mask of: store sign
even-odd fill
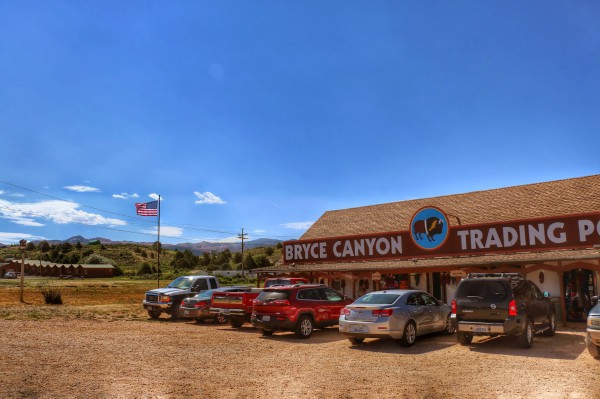
[[[600,244],[600,213],[542,218],[490,224],[451,226],[444,212],[437,208],[428,207],[417,211],[411,221],[410,230],[386,233],[306,240],[287,241],[283,243],[284,263],[341,262],[345,261],[376,260],[449,256],[559,249],[584,248]]]

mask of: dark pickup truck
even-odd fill
[[[206,276],[183,276],[179,277],[174,280],[164,288],[158,288],[146,292],[143,307],[148,311],[148,315],[153,319],[157,319],[163,312],[171,315],[171,319],[176,320],[180,317],[179,309],[183,300],[184,299],[210,289],[214,289],[219,287],[219,282],[217,278],[213,276]]]
[[[228,317],[230,325],[235,328],[241,327],[244,323],[249,322],[253,309],[253,302],[262,291],[262,288],[252,288],[244,292],[218,292],[213,295],[211,305],[209,312],[215,315],[223,315]]]

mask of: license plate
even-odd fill
[[[474,332],[478,332],[482,333],[489,332],[489,328],[485,326],[476,326],[472,328]]]
[[[228,309],[221,309],[220,312],[222,314],[226,314],[226,315],[230,314],[230,310]]]
[[[266,315],[262,316],[262,321],[270,321],[270,316]]]
[[[189,316],[189,311],[188,310],[184,310],[183,314],[187,316],[188,314]]]
[[[349,331],[352,332],[367,332],[367,326],[363,325],[352,324],[350,325],[349,326]]]

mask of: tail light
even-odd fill
[[[347,316],[351,315],[350,314],[350,309],[346,308],[342,308],[340,311],[340,315]]]
[[[510,301],[508,308],[508,315],[511,316],[517,316],[517,306],[516,299],[515,301],[514,299]]]
[[[198,303],[194,304],[194,307],[199,308],[203,308],[207,307],[208,303],[206,302],[196,302]]]
[[[451,313],[453,314],[457,314],[457,304],[455,299],[453,299],[451,303]]]
[[[387,309],[375,310],[372,311],[372,316],[375,317],[389,317],[392,315],[393,311],[392,307]]]

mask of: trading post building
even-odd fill
[[[366,292],[393,287],[422,289],[450,304],[458,282],[469,273],[480,272],[488,273],[517,272],[524,274],[555,302],[558,320],[584,321],[594,296],[598,295],[598,280],[600,269],[600,175],[452,195],[398,202],[325,212],[299,240],[283,242],[283,259],[274,266],[256,270],[260,280],[273,276],[301,276],[315,282],[328,284],[348,296],[355,298]]]

